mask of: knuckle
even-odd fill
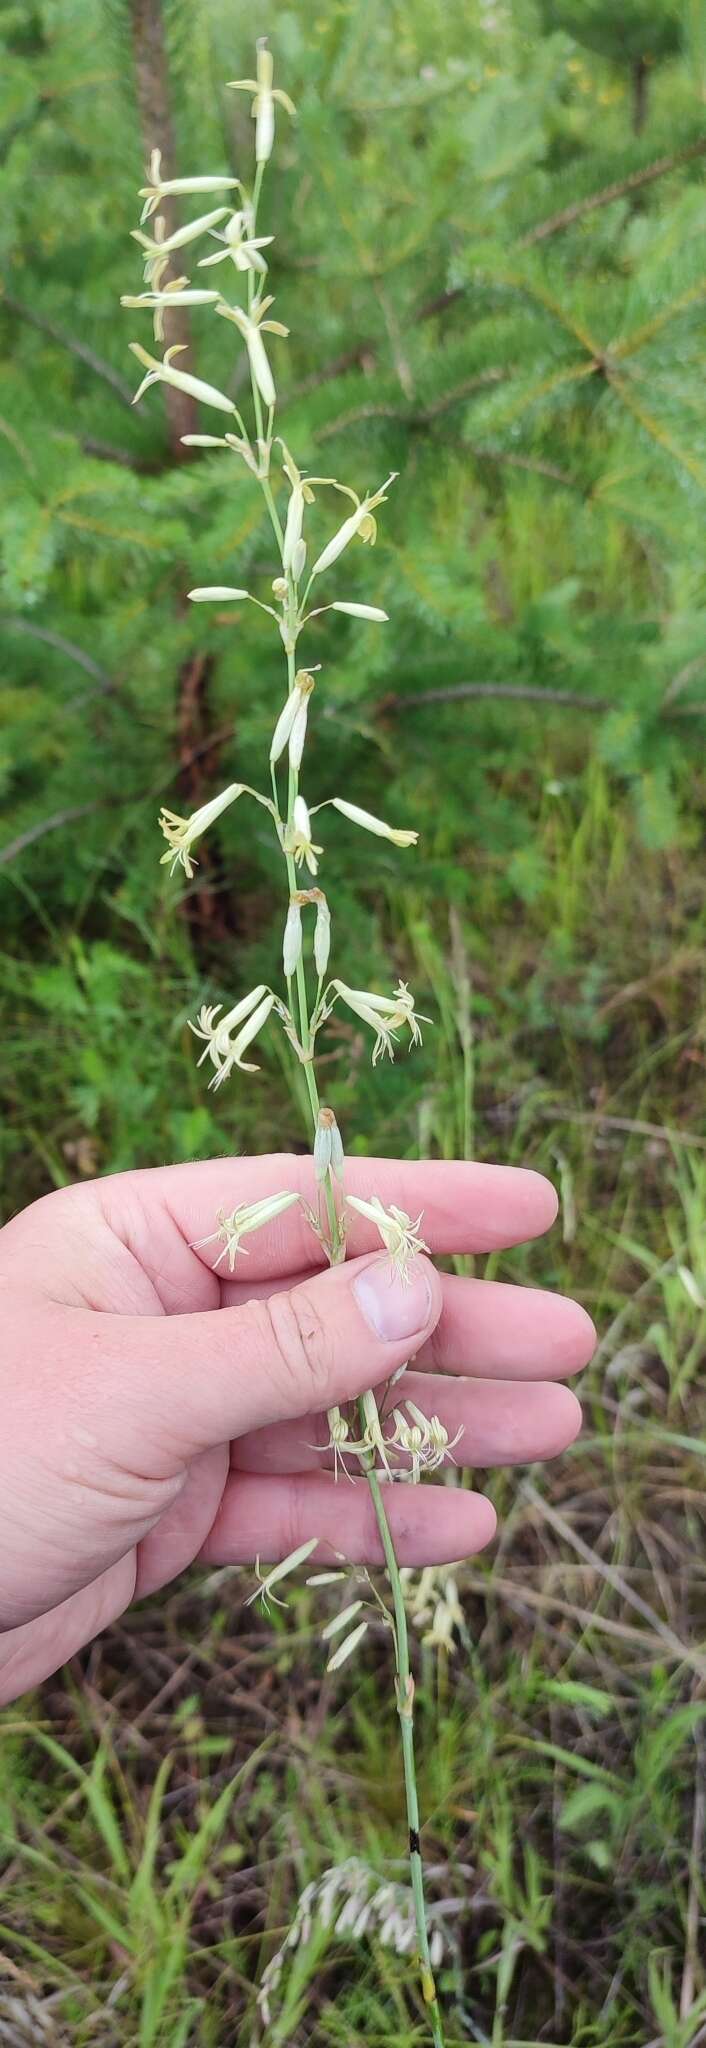
[[[303,1408],[320,1403],[330,1383],[332,1358],[331,1334],[324,1323],[309,1289],[303,1285],[291,1292],[270,1296],[264,1305],[267,1316],[275,1369],[280,1373],[288,1399],[296,1396],[297,1406]]]

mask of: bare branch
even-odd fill
[[[405,409],[391,402],[365,401],[322,427],[314,435],[315,442],[320,443],[329,439],[339,432],[370,419],[391,419],[413,428],[422,428],[476,390],[503,380],[509,373],[507,368],[492,366],[483,371],[472,374],[433,401],[425,408]]]
[[[164,465],[149,461],[130,450],[88,436],[81,439],[81,447],[84,452],[95,459],[127,468],[141,474],[156,474]]]
[[[107,363],[83,342],[66,333],[53,323],[0,287],[0,307],[4,307],[13,315],[47,336],[87,366],[96,376],[109,385],[122,403],[131,406],[133,393],[120,373]]]
[[[92,813],[101,807],[98,800],[90,803],[56,812],[19,835],[0,849],[0,867],[6,866],[27,848],[49,833]]]
[[[64,654],[96,680],[103,694],[113,693],[116,686],[113,678],[82,648],[55,631],[36,624],[32,621],[17,617],[8,617],[3,620],[3,624],[11,630],[44,643],[59,652]]]
[[[535,225],[520,241],[519,247],[529,247],[563,230],[585,215],[637,190],[706,153],[706,137],[700,137],[680,151],[657,159],[652,163],[575,202]]]
[[[603,713],[611,708],[610,702],[604,698],[577,694],[567,690],[497,681],[479,681],[454,684],[416,693],[409,692],[385,698],[384,708],[405,711],[429,704],[478,699],[512,700],[575,709],[582,712]]]

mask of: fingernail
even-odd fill
[[[353,1290],[364,1317],[377,1337],[388,1342],[408,1338],[421,1331],[428,1324],[432,1306],[431,1285],[424,1265],[420,1260],[412,1263],[407,1281],[403,1281],[385,1257],[370,1263],[353,1281]]]

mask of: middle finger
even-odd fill
[[[574,1440],[581,1425],[581,1408],[572,1390],[555,1383],[471,1379],[417,1372],[409,1369],[394,1389],[393,1400],[401,1408],[410,1398],[427,1417],[438,1416],[451,1441],[460,1429],[462,1434],[452,1453],[455,1464],[463,1468],[484,1467],[531,1462],[556,1456]],[[263,1474],[292,1474],[333,1467],[334,1455],[328,1448],[328,1426],[325,1415],[314,1415],[301,1420],[272,1425],[235,1440],[231,1448],[231,1469]],[[348,1460],[352,1474],[359,1469],[354,1456]],[[352,1439],[359,1433],[354,1421],[351,1427]],[[402,1466],[410,1461],[401,1456]]]

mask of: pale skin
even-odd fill
[[[166,1586],[196,1559],[212,1565],[281,1559],[310,1537],[319,1537],[316,1565],[343,1551],[350,1560],[380,1563],[380,1548],[366,1480],[334,1479],[332,1456],[319,1448],[329,1436],[324,1411],[380,1384],[410,1356],[415,1360],[401,1386],[426,1414],[438,1414],[451,1437],[464,1430],[453,1456],[458,1466],[491,1467],[555,1457],[580,1429],[580,1404],[562,1381],[588,1362],[595,1338],[591,1320],[576,1302],[542,1291],[440,1273],[429,1258],[416,1259],[408,1288],[393,1279],[372,1227],[351,1212],[347,1262],[330,1271],[298,1204],[250,1238],[233,1278],[212,1268],[219,1246],[190,1247],[214,1228],[215,1213],[291,1188],[314,1198],[311,1160],[275,1154],[120,1174],[53,1193],[21,1213],[0,1232],[0,1290],[4,1336],[0,1364],[0,1704],[39,1682],[139,1598]],[[557,1200],[550,1183],[531,1171],[462,1163],[350,1160],[346,1166],[347,1191],[423,1214],[423,1233],[432,1254],[484,1253],[535,1238],[554,1222]],[[388,1488],[386,1502],[398,1558],[409,1565],[455,1561],[482,1549],[495,1532],[495,1510],[480,1492],[429,1485]]]

